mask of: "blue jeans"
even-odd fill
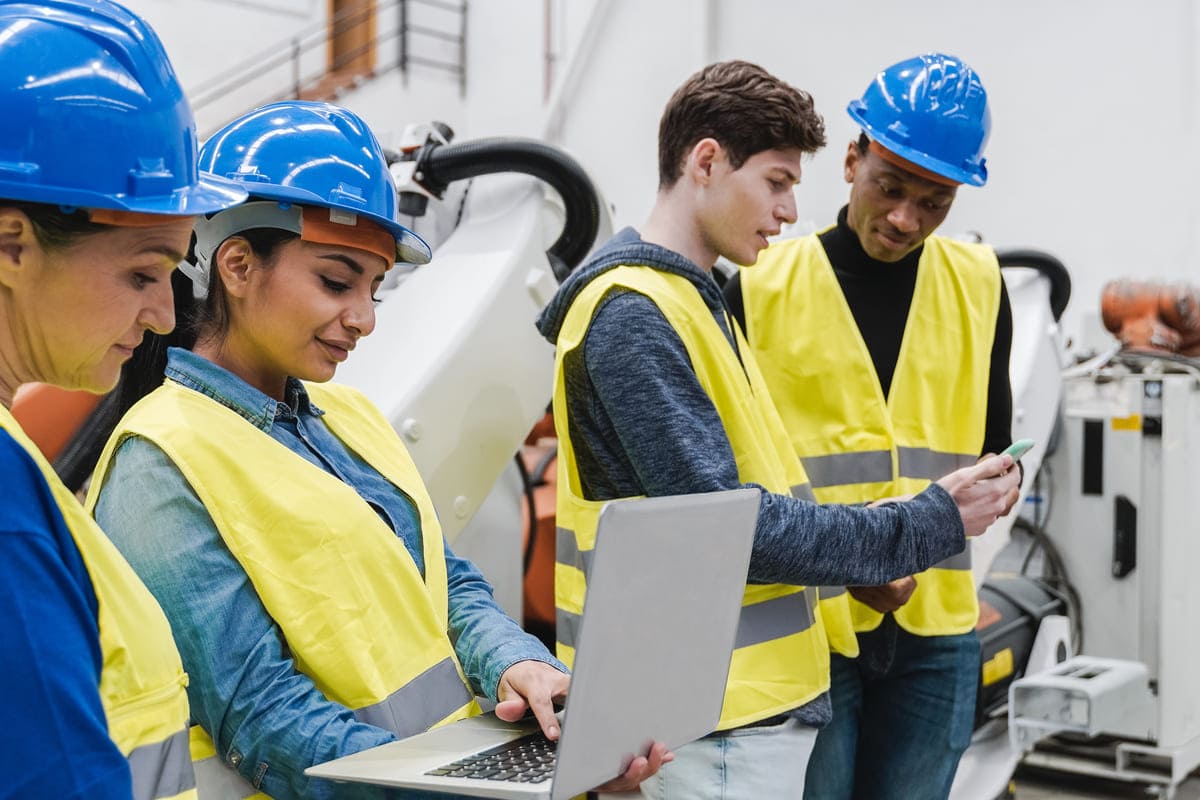
[[[960,757],[971,740],[980,664],[980,645],[974,631],[962,635],[922,637],[907,633],[887,614],[878,629],[858,635],[861,652],[858,659],[831,656],[833,721],[820,731],[809,763],[804,800],[937,800],[948,796]]]
[[[816,737],[816,730],[790,719],[785,723],[773,726],[740,728],[708,736],[675,749],[675,760],[641,785],[642,795],[649,800],[787,800],[801,797],[805,778],[805,767]]]

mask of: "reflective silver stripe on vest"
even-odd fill
[[[891,451],[886,450],[839,453],[802,458],[802,463],[813,487],[818,488],[848,484],[886,482],[893,479]]]
[[[812,502],[816,502],[815,495],[811,483],[805,483],[791,487],[791,493],[792,497]]]
[[[815,587],[808,587],[804,591],[774,598],[742,608],[734,648],[748,647],[802,632],[810,628],[815,622],[814,610],[817,593]]]
[[[849,484],[887,482],[893,479],[891,456],[890,451],[878,450],[823,455],[803,458],[802,462],[813,486],[820,488]],[[974,455],[941,452],[924,448],[898,447],[898,475],[910,478],[936,480],[960,468],[972,465],[978,460]]]
[[[558,608],[556,612],[556,641],[571,648],[576,648],[581,615]]]
[[[251,783],[242,777],[236,770],[215,755],[194,762],[198,800],[242,800],[250,797],[257,793]]]
[[[968,541],[963,551],[955,556],[952,556],[934,565],[934,568],[949,570],[971,570],[972,566],[972,546],[970,541]]]
[[[846,593],[847,589],[844,585],[842,586],[821,586],[818,591],[820,600],[828,600]]]
[[[586,575],[590,573],[590,566],[592,561],[593,551],[589,550],[581,552],[578,548],[577,540],[573,531],[563,527],[556,527],[556,561],[565,565],[577,568]]]
[[[473,697],[461,678],[453,659],[446,658],[421,674],[380,702],[353,711],[358,720],[390,731],[403,738],[429,730],[432,726],[471,701]]]
[[[734,648],[745,647],[800,633],[810,628],[815,622],[814,608],[817,601],[816,587],[808,587],[804,591],[772,599],[742,608]],[[573,648],[576,644],[581,616],[561,609],[556,609],[556,638],[558,642]]]
[[[898,465],[900,475],[911,478],[937,480],[963,467],[973,465],[978,460],[978,456],[935,451],[923,448],[899,447],[898,452]]]
[[[197,786],[190,756],[188,731],[184,729],[162,741],[137,747],[127,757],[132,777],[132,795],[135,800],[150,800],[173,797]]]

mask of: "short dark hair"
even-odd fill
[[[706,138],[713,138],[729,153],[732,166],[736,169],[757,153],[778,148],[798,148],[804,153],[814,153],[826,144],[823,119],[815,110],[811,95],[780,80],[758,65],[740,59],[710,64],[693,75],[675,91],[665,108],[659,127],[659,189],[671,188],[681,176],[684,156],[695,143]]]

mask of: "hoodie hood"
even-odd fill
[[[595,278],[612,269],[624,265],[645,266],[686,277],[695,285],[707,305],[714,310],[722,309],[724,305],[720,288],[710,274],[680,254],[659,245],[645,242],[634,228],[628,226],[614,236],[598,250],[580,267],[571,273],[539,316],[536,323],[539,332],[551,343],[555,344],[566,315],[576,297]]]

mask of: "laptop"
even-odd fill
[[[609,503],[601,511],[588,576],[587,600],[579,627],[572,682],[561,714],[561,734],[557,744],[544,739],[534,720],[508,724],[488,713],[306,769],[311,777],[494,798],[571,798],[622,774],[636,755],[645,755],[654,740],[675,748],[710,733],[718,723],[734,644],[761,494],[754,488],[723,492],[649,498]]]

